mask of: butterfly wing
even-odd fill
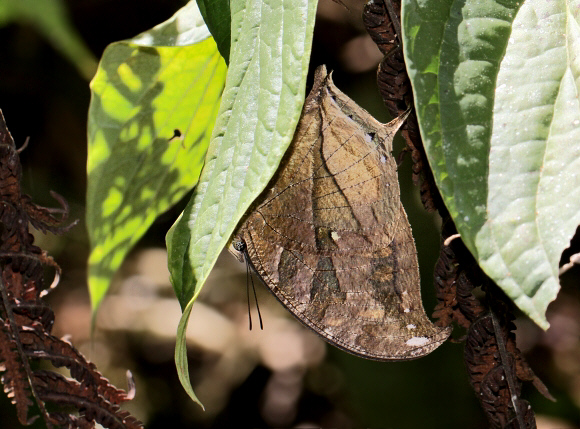
[[[387,125],[380,124],[336,88],[324,70],[319,69],[293,140],[276,175],[256,203],[256,207],[238,230],[238,235],[246,244],[247,256],[256,271],[280,301],[301,321],[330,342],[349,352],[372,359],[385,360],[414,358],[429,353],[448,337],[449,330],[437,327],[427,318],[421,302],[419,273],[414,242],[406,215],[401,203],[395,162],[390,153],[392,139],[404,119],[399,118]]]

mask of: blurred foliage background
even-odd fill
[[[133,36],[169,18],[185,1],[175,0],[0,0],[0,105],[17,146],[30,137],[30,146],[22,154],[23,188],[38,204],[55,205],[48,192],[54,189],[70,202],[72,219],[80,219],[79,225],[63,237],[37,235],[37,244],[53,255],[64,271],[60,286],[48,298],[56,313],[55,335],[70,335],[72,341],[116,386],[125,387],[125,369],[131,369],[137,382],[137,397],[126,407],[151,428],[311,427],[432,428],[486,428],[486,421],[468,381],[463,362],[463,344],[448,342],[426,358],[411,362],[385,363],[362,360],[329,346],[294,320],[257,280],[256,284],[265,330],[248,330],[245,266],[226,253],[221,256],[194,309],[188,333],[190,367],[194,389],[206,407],[206,413],[190,401],[178,382],[173,359],[175,335],[180,310],[168,280],[164,236],[185,203],[160,217],[123,265],[98,316],[95,338],[90,338],[90,309],[86,284],[87,236],[84,226],[86,123],[89,100],[89,81],[106,44]],[[580,271],[577,266],[562,277],[563,291],[549,310],[550,331],[544,332],[527,319],[518,317],[517,342],[534,370],[559,401],[551,403],[528,386],[525,395],[538,415],[538,428],[580,428]],[[389,119],[376,88],[375,75],[381,56],[361,24],[362,1],[345,1],[347,8],[328,0],[320,0],[311,65],[328,64],[337,86],[384,123]],[[410,181],[410,161],[407,157],[400,169],[402,196],[417,242],[426,310],[429,314],[434,307],[433,268],[439,253],[439,226],[436,218],[423,211],[417,190]],[[5,395],[0,395],[0,428],[18,428],[15,412]],[[254,304],[251,313],[256,327],[257,317]],[[403,148],[399,140],[395,155]]]

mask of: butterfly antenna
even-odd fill
[[[249,270],[249,265],[247,261],[246,262],[246,283],[247,303],[248,310],[249,326],[249,330],[252,330],[252,320],[251,313],[250,300],[249,285],[251,274]],[[253,282],[252,280],[252,284],[253,286]]]
[[[259,304],[255,287],[253,279],[253,276],[251,276],[251,280],[253,292],[256,304],[256,306],[259,318],[260,325],[260,329],[263,330],[263,323],[261,313],[259,308]]]

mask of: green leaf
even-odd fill
[[[231,23],[230,0],[197,0],[200,11],[213,37],[222,56],[225,60],[227,65],[229,64],[231,37]]]
[[[92,78],[97,66],[96,60],[68,19],[65,7],[62,0],[0,0],[0,27],[10,22],[28,23],[34,27],[58,50],[70,61],[76,66],[81,75],[88,80]]]
[[[303,104],[317,0],[237,0],[231,2],[233,35],[240,35],[233,38],[228,76],[218,117],[200,181],[188,205],[167,236],[171,277],[174,289],[184,311],[179,327],[175,357],[180,379],[187,391],[191,393],[185,344],[185,332],[193,304],[220,252],[228,241],[238,222],[255,198],[261,193],[276,170],[286,149],[291,141]]]
[[[439,188],[462,238],[483,269],[528,316],[545,329],[549,325],[544,315],[547,307],[559,291],[558,268],[561,253],[567,247],[580,221],[580,111],[577,96],[580,73],[579,2],[560,0],[549,2],[542,0],[513,1],[469,0],[460,3],[449,0],[404,0],[402,12],[405,52],[409,72],[413,85],[422,138]]]
[[[158,215],[165,211],[183,197],[197,183],[217,113],[225,79],[226,67],[197,9],[196,2],[192,1],[167,21],[133,39],[112,44],[105,51],[97,73],[91,84],[92,98],[89,113],[88,136],[89,146],[88,163],[87,224],[92,248],[89,260],[89,285],[92,303],[95,312],[109,286],[111,278],[130,249],[146,231]]]

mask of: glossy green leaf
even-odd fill
[[[561,253],[567,247],[580,221],[580,111],[577,98],[579,78],[580,38],[578,23],[580,1],[534,0],[521,1],[471,0],[456,2],[449,0],[404,0],[402,16],[407,66],[412,80],[422,137],[438,186],[463,240],[484,270],[526,314],[542,327],[549,327],[544,312],[559,290],[558,267]]]
[[[62,0],[0,0],[0,27],[10,22],[28,23],[34,27],[58,50],[74,64],[78,70],[87,80],[93,78],[97,65],[96,60],[68,19],[65,7]]]
[[[222,56],[226,62],[226,64],[229,64],[230,49],[231,41],[231,23],[230,0],[197,0],[200,11],[213,37]]]
[[[187,207],[168,234],[167,241],[171,279],[176,293],[184,311],[179,327],[176,351],[176,362],[182,384],[190,390],[185,343],[185,332],[193,304],[220,252],[227,243],[238,222],[253,201],[265,187],[277,168],[286,149],[291,141],[303,104],[317,0],[232,0],[232,41],[228,76],[218,117],[200,181]]]
[[[217,113],[225,80],[226,67],[197,9],[196,2],[192,1],[166,22],[130,40],[114,43],[106,49],[96,75],[91,84],[92,98],[89,113],[88,136],[89,145],[88,164],[87,224],[92,248],[89,260],[89,285],[93,309],[97,308],[108,288],[111,278],[130,249],[146,231],[158,215],[165,211],[184,196],[197,183]]]

